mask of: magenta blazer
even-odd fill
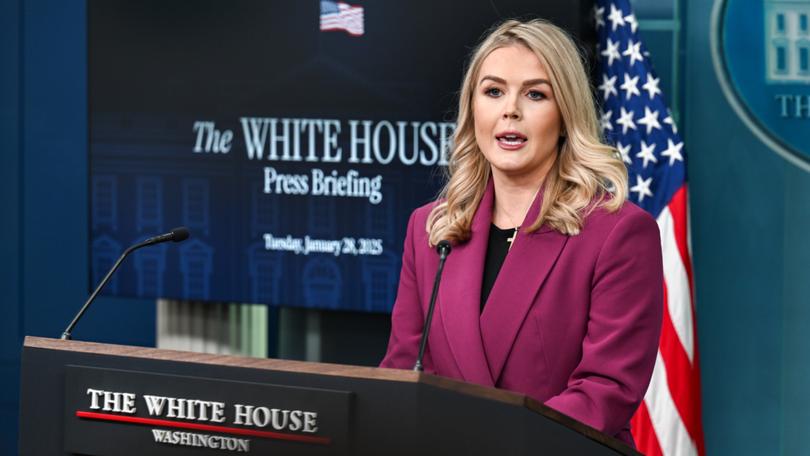
[[[656,358],[663,309],[663,271],[659,233],[655,219],[628,201],[614,214],[598,208],[585,219],[580,235],[566,236],[545,226],[532,233],[520,232],[499,273],[482,314],[480,310],[481,285],[494,197],[491,181],[473,219],[471,240],[455,246],[446,262],[424,360],[425,370],[442,376],[523,393],[575,419],[633,445],[629,421],[646,392]],[[425,224],[433,203],[413,211],[408,224],[398,293],[392,316],[392,328],[388,348],[380,367],[411,369],[415,361],[438,262],[436,251],[429,247]],[[542,192],[531,205],[523,225],[536,219],[542,198]]]

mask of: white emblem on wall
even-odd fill
[[[766,47],[765,64],[767,69],[766,78],[768,83],[787,82],[799,82],[810,83],[810,0],[764,0],[764,11]]]

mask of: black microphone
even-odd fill
[[[437,244],[436,249],[439,256],[439,265],[435,276],[431,299],[429,303],[428,311],[424,327],[422,333],[418,357],[414,366],[413,370],[419,372],[423,372],[423,367],[422,362],[429,332],[440,282],[445,262],[451,251],[451,246],[450,242],[446,240],[442,240]]]
[[[82,307],[62,334],[61,340],[70,340],[72,331],[77,323],[82,317],[90,305],[106,284],[125,258],[134,251],[143,247],[170,241],[177,242],[181,242],[189,237],[189,230],[185,227],[178,227],[173,229],[168,233],[153,237],[131,246],[125,250]]]
[[[157,236],[148,239],[143,243],[146,245],[151,245],[155,244],[169,241],[176,242],[181,242],[189,237],[189,230],[185,227],[178,227],[173,229],[168,233]]]

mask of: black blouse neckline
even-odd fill
[[[509,250],[509,244],[508,239],[512,237],[516,232],[516,228],[503,229],[491,223],[485,260],[482,282],[480,308],[482,312],[503,263]]]

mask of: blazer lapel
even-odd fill
[[[476,212],[472,224],[472,234],[470,240],[454,247],[445,264],[444,274],[439,291],[439,303],[442,323],[454,358],[465,380],[474,383],[491,386],[494,384],[484,351],[480,327],[480,312],[481,284],[486,253],[494,194],[493,185],[491,179]]]
[[[485,352],[493,381],[497,384],[518,332],[535,300],[540,288],[554,265],[569,237],[544,225],[538,230],[532,233],[519,232],[499,272],[480,319],[481,333]],[[528,212],[522,226],[529,226],[537,217],[543,196],[541,191]]]

